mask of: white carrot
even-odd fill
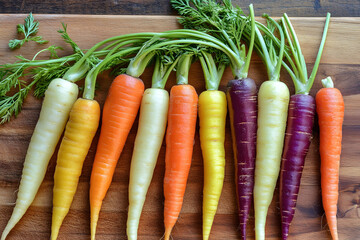
[[[275,42],[271,41],[265,42],[259,30],[256,27],[257,40],[257,44],[261,46],[261,56],[267,68],[269,80],[264,82],[260,87],[258,97],[258,122],[255,169],[254,198],[255,220],[255,232],[256,240],[265,240],[265,226],[268,209],[271,202],[276,184],[279,174],[281,160],[281,156],[283,147],[290,94],[287,85],[279,81],[280,77],[280,72],[284,50],[284,35],[279,24],[270,18],[268,22],[272,27],[278,29],[281,37],[280,44],[276,47],[280,47],[279,52],[274,49]],[[268,32],[270,38],[272,33]]]
[[[161,89],[152,89],[154,88],[145,90],[141,104],[138,133],[135,140],[130,172],[129,193],[129,204],[127,226],[127,235],[129,240],[137,239],[137,231],[140,217],[148,188],[152,178],[157,159],[164,137],[167,119],[169,96],[168,91]]]
[[[131,162],[129,188],[129,204],[127,224],[127,236],[129,240],[136,240],[138,227],[141,214],[147,193],[153,174],[156,164],[159,152],[163,141],[166,128],[169,103],[169,94],[164,88],[169,75],[179,59],[174,60],[172,64],[164,64],[161,60],[161,53],[156,58],[152,82],[152,88],[145,90],[142,100],[140,109],[139,124],[137,135],[135,140],[133,153]],[[132,71],[134,67],[138,69],[137,59],[146,56],[149,60],[154,54],[153,49],[156,49],[156,45],[142,49],[129,65],[128,72]],[[142,63],[147,64],[148,60]]]
[[[286,125],[289,99],[289,91],[287,87],[284,83],[277,81],[266,81],[261,85],[258,96],[258,123],[257,140],[256,163],[255,174],[254,199],[256,235],[256,239],[265,239],[265,225],[268,208],[271,202],[279,173]]]
[[[1,240],[5,239],[13,227],[15,226],[25,213],[33,201],[45,175],[49,161],[54,152],[56,146],[67,122],[70,110],[78,95],[78,89],[77,85],[68,81],[61,79],[53,79],[45,93],[45,97],[42,106],[39,119],[37,123],[30,142],[26,156],[15,207],[11,217],[1,236]]]

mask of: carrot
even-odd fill
[[[158,156],[163,140],[165,133],[169,103],[169,95],[167,91],[163,89],[170,74],[176,63],[176,60],[173,64],[166,65],[162,62],[160,53],[156,58],[152,82],[152,87],[145,90],[140,109],[138,131],[135,139],[130,171],[129,190],[129,203],[127,223],[127,236],[129,240],[133,240],[137,239],[137,231],[142,210],[148,189],[151,181]],[[144,48],[138,54],[131,62],[127,70],[128,75],[139,68],[137,61],[143,61],[140,59],[147,59],[145,65],[155,55],[156,44],[154,47]]]
[[[56,240],[63,220],[68,212],[77,188],[79,178],[82,170],[82,166],[91,144],[93,138],[96,132],[98,126],[100,115],[100,107],[97,101],[89,99],[83,99],[79,98],[75,103],[70,113],[70,117],[65,130],[64,136],[59,149],[57,163],[54,177],[53,200],[52,222],[51,233],[51,239]]]
[[[169,240],[171,231],[177,220],[181,209],[192,158],[195,131],[197,115],[197,108],[198,96],[194,88],[188,84],[188,73],[191,63],[191,54],[184,54],[179,60],[177,71],[177,85],[171,88],[169,105],[168,120],[168,125],[166,133],[166,148],[165,165],[164,188],[164,197],[165,195],[164,210],[165,240]]]
[[[260,86],[258,98],[258,113],[257,149],[256,153],[255,172],[254,198],[255,218],[255,231],[257,240],[265,239],[265,227],[267,212],[272,199],[279,173],[285,132],[289,98],[289,91],[287,87],[284,83],[277,81],[266,81]]]
[[[255,235],[257,240],[261,240],[265,239],[265,229],[267,212],[272,199],[279,173],[285,133],[289,99],[289,89],[284,83],[279,81],[281,67],[285,44],[284,35],[278,23],[272,19],[267,19],[271,29],[278,29],[281,37],[280,48],[277,52],[274,47],[275,41],[266,41],[256,26],[257,41],[258,49],[267,69],[269,80],[262,83],[259,90],[258,97],[258,121],[256,153],[255,170],[254,199],[255,221]]]
[[[68,81],[61,79],[55,79],[50,84],[46,91],[39,118],[29,144],[26,156],[15,207],[10,219],[1,236],[1,240],[4,240],[12,229],[22,217],[33,201],[45,175],[49,161],[61,136],[71,109],[78,95],[78,89],[77,85]]]
[[[225,172],[225,152],[224,148],[226,115],[226,96],[224,92],[213,90],[209,90],[200,94],[199,99],[199,113],[200,139],[204,165],[204,177],[203,200],[203,239],[208,240],[210,233],[218,205],[222,189]]]
[[[103,111],[101,131],[96,153],[92,170],[90,182],[90,198],[91,220],[91,238],[95,240],[96,227],[102,202],[110,185],[115,169],[116,165],[134,121],[137,115],[144,90],[144,83],[140,79],[124,74],[122,74],[114,79],[105,102]]]
[[[341,151],[342,129],[344,114],[344,103],[342,95],[340,91],[334,87],[333,83],[330,76],[322,81],[324,88],[320,89],[316,95],[316,110],[319,118],[320,136],[320,146],[321,168],[321,178],[322,200],[326,217],[333,240],[338,240],[336,213],[337,215],[338,189],[339,177],[340,157]]]
[[[202,52],[199,58],[203,69],[207,90],[201,93],[199,97],[199,112],[200,140],[203,158],[204,170],[203,206],[203,240],[209,239],[211,229],[218,205],[221,194],[225,172],[225,151],[224,147],[225,135],[225,129],[227,109],[226,96],[224,92],[217,90],[223,73],[225,68],[225,64],[219,64],[218,69],[211,54],[206,52]]]
[[[289,65],[282,63],[292,78],[295,86],[295,94],[290,97],[289,111],[288,115],[283,154],[280,175],[280,206],[282,230],[282,239],[287,240],[289,233],[289,229],[295,212],[298,194],[299,193],[301,177],[304,166],[306,156],[311,142],[315,111],[315,99],[309,93],[314,81],[320,61],[326,38],[328,26],[330,19],[330,14],[327,15],[323,36],[315,63],[310,77],[308,77],[306,63],[303,55],[294,29],[287,15],[285,13],[282,22],[284,31],[292,53],[292,57],[287,54],[285,55]]]
[[[247,222],[252,205],[253,199],[254,177],[255,168],[256,146],[257,120],[257,88],[254,80],[247,77],[253,48],[255,39],[255,18],[252,4],[249,7],[251,18],[251,28],[249,50],[245,62],[243,70],[243,74],[240,78],[232,80],[228,82],[227,96],[230,120],[233,144],[235,170],[236,192],[238,206],[239,226],[242,240],[245,240],[247,235]]]
[[[65,132],[59,148],[54,177],[53,198],[52,224],[51,229],[51,239],[53,240],[57,239],[61,225],[68,212],[77,188],[79,178],[81,174],[83,163],[90,147],[94,136],[98,127],[100,116],[100,107],[97,101],[93,100],[94,96],[95,83],[96,77],[94,79],[91,70],[86,77],[83,98],[79,98],[74,104],[71,110],[69,120],[66,126]]]

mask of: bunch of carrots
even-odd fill
[[[85,52],[66,34],[66,25],[60,32],[62,36],[74,49],[74,55],[58,57],[54,47],[43,50],[51,52],[54,58],[47,60],[27,59],[21,58],[19,63],[0,65],[0,116],[4,122],[10,120],[10,115],[19,113],[23,99],[34,85],[39,97],[45,95],[39,118],[33,133],[26,156],[15,207],[0,240],[4,240],[26,212],[33,201],[45,175],[48,164],[62,135],[54,177],[51,239],[57,239],[62,223],[70,208],[76,191],[83,164],[98,128],[101,114],[102,123],[91,175],[89,196],[91,217],[90,223],[91,239],[95,239],[101,208],[129,133],[139,113],[139,123],[131,161],[129,188],[129,203],[127,223],[127,238],[136,240],[140,217],[164,137],[166,144],[164,191],[164,240],[170,239],[172,230],[180,214],[191,164],[197,117],[199,115],[200,139],[204,165],[203,212],[203,240],[209,239],[212,226],[221,194],[225,172],[225,128],[227,109],[229,109],[233,146],[241,239],[247,239],[247,223],[253,204],[255,212],[255,229],[256,239],[265,239],[266,216],[279,176],[280,180],[280,208],[283,240],[288,238],[290,225],[294,215],[302,171],[311,140],[315,111],[318,113],[320,130],[321,182],[323,205],[332,237],[338,240],[336,218],[342,124],[344,112],[344,103],[340,91],[336,89],[330,77],[322,81],[324,88],[319,91],[315,99],[308,94],[315,79],[324,46],[331,14],[327,16],[322,39],[312,73],[308,78],[306,64],[294,29],[286,13],[278,22],[266,15],[267,25],[255,21],[253,6],[249,6],[249,16],[244,15],[241,9],[233,6],[230,0],[223,0],[221,4],[214,0],[170,0],[181,16],[180,23],[186,28],[158,33],[138,33],[112,37],[96,44]],[[101,113],[100,104],[94,99],[98,74],[111,68],[116,75],[111,85]],[[263,61],[269,78],[258,89],[254,80],[248,77],[251,58],[254,49]],[[192,63],[198,59],[203,69],[206,90],[199,95],[189,83],[189,70]],[[280,71],[284,66],[294,82],[295,94],[290,96],[289,89],[280,79]],[[226,94],[218,89],[226,66],[230,66],[234,79],[229,81]],[[146,67],[154,62],[154,68],[151,87],[145,90],[144,82],[140,78]],[[165,89],[167,78],[176,70],[176,85],[171,88],[170,95]],[[85,77],[83,97],[78,99],[79,86],[75,83]],[[33,77],[28,85],[18,79],[30,73]],[[7,95],[14,86],[19,86],[19,91],[12,96]]]

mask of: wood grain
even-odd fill
[[[59,1],[49,0],[0,0],[0,13],[30,13],[28,12],[47,14],[108,14],[131,15],[173,15],[177,13],[171,8],[170,0],[90,0],[86,1],[78,0],[63,0]],[[290,16],[305,17],[318,17],[325,16],[327,12],[331,12],[333,16],[342,17],[360,17],[360,5],[358,0],[337,0],[333,1],[315,0],[290,1],[276,0],[271,1],[253,0],[233,0],[232,3],[246,9],[249,4],[253,2],[256,15],[267,13],[273,16],[279,16],[286,11]]]
[[[318,75],[311,94],[314,95],[320,87],[320,80],[330,74],[344,95],[346,109],[344,125],[340,180],[340,192],[338,217],[340,239],[349,240],[359,239],[360,233],[359,219],[360,215],[360,164],[358,160],[360,156],[360,112],[359,108],[360,94],[360,84],[358,78],[360,74],[360,27],[360,18],[333,18]],[[64,46],[64,54],[70,53],[71,49],[63,43],[56,31],[61,27],[60,22],[67,23],[70,36],[83,48],[88,48],[97,42],[111,36],[133,32],[160,31],[178,28],[175,17],[167,16],[94,16],[72,15],[35,15],[40,22],[40,34],[54,44]],[[40,111],[41,101],[30,96],[26,100],[22,111],[17,118],[0,127],[0,231],[2,231],[12,211],[21,174],[23,162],[29,141]],[[296,214],[291,229],[290,239],[330,239],[323,213],[320,192],[320,171],[318,127],[315,123],[314,136],[306,161]],[[131,131],[115,172],[114,179],[103,205],[98,226],[97,239],[125,239],[126,219],[128,202],[127,197],[130,162],[137,126],[137,121]],[[198,132],[195,137],[194,154],[182,211],[173,233],[174,239],[188,240],[201,238],[201,215],[203,168]],[[50,235],[53,177],[56,161],[56,152],[50,162],[47,173],[35,200],[24,217],[11,233],[8,239],[48,239]],[[226,173],[224,187],[211,235],[211,239],[238,239],[233,160],[229,123],[227,123],[226,136]],[[90,174],[99,134],[98,132],[86,159],[76,195],[70,211],[60,231],[59,239],[89,239],[89,210],[88,195]],[[165,145],[163,145],[158,160],[153,179],[148,193],[140,223],[139,240],[161,239],[163,233],[163,203],[162,184],[164,172]],[[21,50],[11,51],[7,48],[7,40],[16,37],[15,25],[22,22],[25,15],[10,15],[2,14],[0,18],[2,25],[0,29],[0,64],[14,61],[14,55],[20,54],[29,58],[42,47],[29,42]],[[324,18],[294,18],[293,22],[310,68],[316,56],[323,25]],[[269,212],[266,229],[268,239],[280,239],[280,226],[278,189],[277,188]],[[249,76],[255,79],[258,86],[266,79],[266,72],[258,57],[254,57]],[[199,64],[195,63],[191,68],[190,81],[199,93],[204,90],[202,72]],[[103,105],[112,78],[103,74],[99,79],[100,86],[95,98]],[[150,67],[141,78],[149,88],[152,73]],[[225,73],[220,88],[224,91],[227,81],[232,78],[229,68]],[[293,92],[293,86],[288,75],[283,71],[282,78]],[[252,216],[249,226],[249,239],[254,239]],[[173,74],[165,88],[169,89],[174,82]]]

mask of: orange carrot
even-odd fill
[[[188,74],[191,64],[192,58],[192,54],[189,53],[181,55],[177,64],[177,85],[171,88],[168,115],[168,125],[166,135],[166,149],[165,166],[164,189],[165,202],[164,203],[164,210],[165,240],[169,240],[171,232],[178,218],[182,205],[188,176],[191,164],[193,149],[197,115],[197,110],[198,96],[194,88],[188,84]]]
[[[111,86],[106,100],[104,106],[102,120],[101,132],[92,171],[90,183],[90,197],[91,219],[91,239],[95,239],[96,228],[100,210],[104,198],[110,186],[116,165],[126,141],[129,132],[137,115],[144,90],[144,85],[142,80],[125,74],[122,74],[116,77]]]
[[[340,91],[333,87],[333,83],[330,77],[322,80],[324,86],[316,95],[316,106],[319,120],[320,134],[320,145],[321,167],[321,179],[322,197],[323,205],[328,224],[333,240],[338,240],[337,225],[337,221],[336,217],[337,211],[338,193],[339,171],[341,149],[342,131],[342,127],[344,115],[344,103],[342,95]]]
[[[181,209],[192,158],[197,112],[197,108],[198,96],[194,88],[190,85],[178,85],[173,87],[172,88],[170,94],[170,103],[168,117],[168,126],[166,134],[166,159],[165,157],[166,168],[164,180],[164,193],[165,197],[164,210],[165,240],[169,239],[171,231],[177,220]]]

